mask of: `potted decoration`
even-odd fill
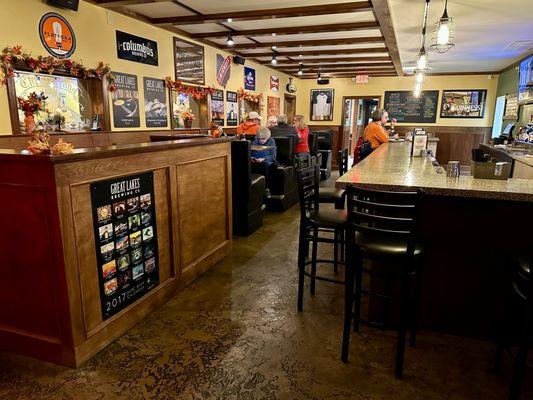
[[[45,106],[45,102],[47,98],[42,91],[40,94],[33,92],[31,92],[27,99],[21,97],[17,97],[18,106],[23,112],[25,117],[24,120],[24,125],[26,134],[30,135],[34,131],[36,126],[35,121],[35,115],[41,112],[46,111]]]
[[[185,128],[190,129],[192,126],[192,121],[196,119],[195,115],[192,112],[192,110],[187,110],[189,111],[183,111],[181,114],[181,119],[183,120],[184,126]]]

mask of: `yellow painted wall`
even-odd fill
[[[81,0],[78,12],[60,9],[49,6],[42,0],[0,0],[0,14],[2,22],[0,26],[0,47],[20,45],[35,56],[48,54],[39,39],[38,26],[40,18],[47,12],[57,12],[66,18],[73,27],[77,42],[76,50],[72,56],[73,60],[82,61],[86,67],[95,67],[100,60],[109,63],[114,71],[134,74],[138,76],[139,95],[142,105],[143,93],[143,76],[162,78],[170,76],[174,79],[173,61],[173,39],[174,35],[170,32],[107,10]],[[117,58],[115,29],[154,40],[158,43],[159,59],[159,67],[123,60]],[[266,96],[280,97],[282,110],[284,89],[288,81],[288,76],[261,65],[247,61],[246,65],[256,69],[256,94],[263,93],[263,114],[266,115]],[[216,81],[216,54],[229,55],[218,49],[205,45],[205,71],[206,85],[213,86],[222,89]],[[7,97],[7,89],[0,86],[0,134],[12,134]],[[231,76],[225,90],[236,91],[243,86],[244,66],[231,63]],[[270,74],[274,74],[280,78],[280,92],[274,93],[269,90]],[[141,111],[141,129],[146,129],[143,109]],[[108,13],[112,17],[108,23]]]
[[[428,76],[424,84],[424,90],[439,90],[439,105],[437,111],[437,120],[435,124],[420,124],[424,125],[463,126],[488,127],[492,126],[498,78],[494,74],[490,80],[487,75],[456,75],[452,76]],[[383,102],[385,91],[396,90],[412,90],[414,85],[414,77],[410,77],[370,77],[369,84],[357,84],[349,78],[331,79],[329,85],[318,86],[315,80],[300,80],[298,89],[300,95],[297,105],[297,112],[310,119],[310,97],[311,89],[322,88],[334,88],[334,108],[333,121],[310,121],[309,123],[315,125],[342,125],[342,96],[380,96]],[[443,89],[487,89],[486,111],[483,119],[439,118],[442,93]]]

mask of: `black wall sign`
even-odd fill
[[[115,127],[140,127],[140,118],[138,92],[137,76],[118,72],[113,72],[115,79],[116,89],[113,93],[112,97],[113,103],[113,119]]]
[[[396,118],[398,122],[409,123],[435,123],[436,121],[439,91],[436,90],[432,91],[423,91],[418,99],[414,96],[412,91],[386,91],[385,95],[384,108],[389,112],[389,118]]]
[[[92,208],[101,302],[103,321],[120,311],[158,285],[159,281],[158,254],[153,176],[152,172],[124,177],[91,184]]]
[[[133,35],[123,32],[116,30],[117,52],[117,58],[151,65],[158,66],[158,55],[157,42],[152,40]]]
[[[226,110],[227,126],[238,126],[238,95],[236,92],[228,91],[226,93]]]
[[[167,127],[167,94],[165,80],[146,77],[143,78],[144,96],[144,101],[146,125],[148,127]]]

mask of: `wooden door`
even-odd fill
[[[285,94],[284,99],[284,113],[287,115],[288,119],[288,124],[292,124],[294,123],[294,119],[296,112],[296,96],[287,94]]]

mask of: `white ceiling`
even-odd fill
[[[533,46],[520,50],[505,49],[510,43],[517,41],[533,41],[533,0],[448,0],[448,14],[455,22],[455,47],[443,54],[430,52],[430,67],[432,73],[501,71],[533,50]],[[419,49],[425,0],[388,0],[397,39],[400,56],[404,72],[408,73],[412,72]],[[429,45],[434,29],[435,22],[441,17],[444,7],[444,0],[431,0],[428,21],[428,31],[426,37],[426,49],[430,49]]]

